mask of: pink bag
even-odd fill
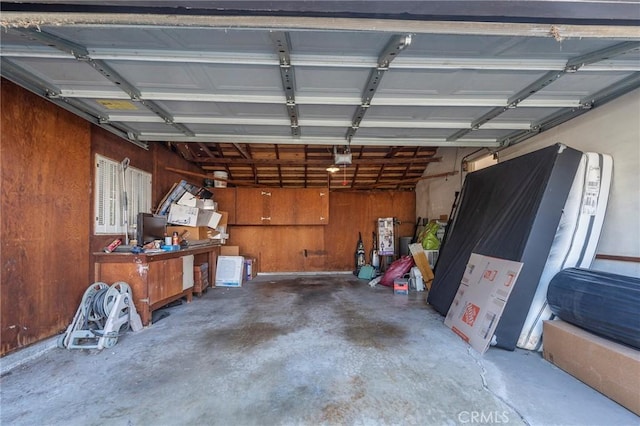
[[[412,256],[404,256],[397,260],[392,263],[384,274],[379,284],[389,287],[393,287],[395,278],[400,278],[410,271],[411,267],[415,266]]]

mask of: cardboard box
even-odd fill
[[[204,210],[194,207],[185,206],[176,203],[172,204],[168,215],[167,222],[174,225],[195,227],[200,226],[205,226],[216,229],[222,217],[222,213],[209,210]]]
[[[482,354],[487,350],[510,294],[515,284],[523,264],[519,262],[511,261],[472,253],[468,262],[461,282],[444,322],[449,327],[476,350]]]
[[[548,361],[640,416],[640,351],[595,335],[564,321],[556,320],[554,321],[545,321],[543,327],[543,356]]]
[[[246,280],[250,280],[256,277],[258,271],[257,258],[252,257],[245,255],[244,254],[245,264],[245,276]]]
[[[178,235],[183,239],[189,241],[196,241],[208,239],[212,239],[219,233],[215,230],[205,226],[196,227],[184,226],[178,226],[170,225],[166,227],[167,231],[167,235],[169,236],[173,235],[173,232],[178,232]]]
[[[241,287],[244,274],[244,258],[241,256],[219,256],[217,261],[215,283],[215,287]]]
[[[220,255],[225,256],[238,256],[240,255],[240,251],[239,246],[231,246],[225,245],[220,247]]]
[[[394,294],[401,295],[408,295],[409,289],[408,280],[404,278],[396,278],[394,281]]]
[[[177,201],[176,203],[180,205],[192,207],[198,207],[196,204],[197,197],[189,192],[185,192]]]
[[[228,212],[220,211],[216,212],[221,216],[219,221],[215,229],[220,233],[213,239],[219,240],[223,245],[229,237],[227,232]]]
[[[195,207],[199,209],[208,210],[217,210],[217,203],[210,199],[201,199],[194,195],[188,192],[187,192],[178,199],[177,204],[190,207]]]

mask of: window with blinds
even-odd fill
[[[123,188],[123,180],[121,163],[96,154],[95,168],[95,211],[94,234],[123,234],[125,230],[124,214],[125,192]],[[152,174],[129,166],[125,171],[126,192],[129,232],[130,237],[135,236],[135,228],[138,212],[151,212]]]

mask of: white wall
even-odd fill
[[[604,224],[597,251],[600,254],[640,257],[640,89],[624,96],[537,136],[499,152],[500,162],[559,142],[578,150],[604,153],[612,155],[614,163],[614,171],[611,190]],[[460,189],[460,175],[446,182],[427,180],[420,183],[416,189],[418,216],[423,212],[429,217],[449,213],[454,192]],[[591,268],[626,275],[640,277],[640,263],[596,260]],[[425,174],[435,173],[438,167],[451,169],[455,157],[459,171],[461,157],[474,150],[467,150],[461,155],[459,150],[451,148],[437,150],[444,160],[440,163],[431,164]]]
[[[436,157],[442,157],[440,162],[430,163],[423,175],[429,175],[455,171],[459,173],[456,175],[423,180],[418,182],[416,186],[416,217],[432,219],[437,219],[442,215],[449,215],[455,196],[455,192],[460,190],[464,177],[464,173],[461,174],[461,160],[467,155],[478,150],[474,148],[439,148]]]

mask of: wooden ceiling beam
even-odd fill
[[[246,144],[242,145],[238,143],[233,143],[234,148],[238,151],[243,158],[247,159],[251,159],[251,155],[247,148],[250,147]]]
[[[189,161],[194,161],[194,157],[192,153],[188,144],[183,144],[179,143],[174,145],[176,149],[182,156],[184,158]]]
[[[360,167],[361,164],[355,164],[355,168],[353,176],[351,181],[351,185],[349,185],[353,188],[356,183],[356,181]],[[364,152],[364,146],[361,146],[359,152],[358,156],[358,160],[361,160],[363,156]]]
[[[215,156],[207,144],[201,143],[199,143],[197,144],[204,153],[210,158],[215,158]],[[189,144],[184,144],[187,145]]]
[[[386,155],[385,154],[385,158],[392,158],[399,152],[404,148],[402,147],[390,147]]]
[[[445,177],[452,176],[458,174],[458,171],[454,171],[450,172],[447,172],[429,175],[421,176],[417,178],[413,178],[402,180],[386,182],[382,182],[371,185],[368,185],[368,187],[375,188],[387,186],[391,186],[409,184],[415,184],[420,181],[423,180],[441,177]],[[353,189],[363,189],[359,187]]]
[[[247,159],[252,159],[251,151],[251,147],[248,145],[243,146],[245,147],[240,147],[239,152]],[[251,164],[254,179],[254,183],[257,184],[259,183],[259,175],[255,164]],[[244,148],[244,151],[240,150],[240,149]]]
[[[305,162],[304,171],[304,185],[305,189],[307,187],[308,179],[308,165],[306,162],[308,159],[308,145],[304,145],[303,150],[304,148],[304,158]]]
[[[281,166],[279,163],[277,167],[278,171],[278,175],[280,183],[280,187],[282,187],[282,181],[283,183],[282,175],[282,171]],[[277,144],[274,144],[275,153],[277,161],[278,160],[280,160],[280,156],[279,147]],[[305,183],[306,181],[306,175],[305,177]]]
[[[411,164],[407,164],[403,174],[402,179],[406,179],[411,169]],[[416,147],[413,154],[414,157],[418,156],[420,149],[420,147]],[[398,185],[398,189],[400,186],[401,185]]]

